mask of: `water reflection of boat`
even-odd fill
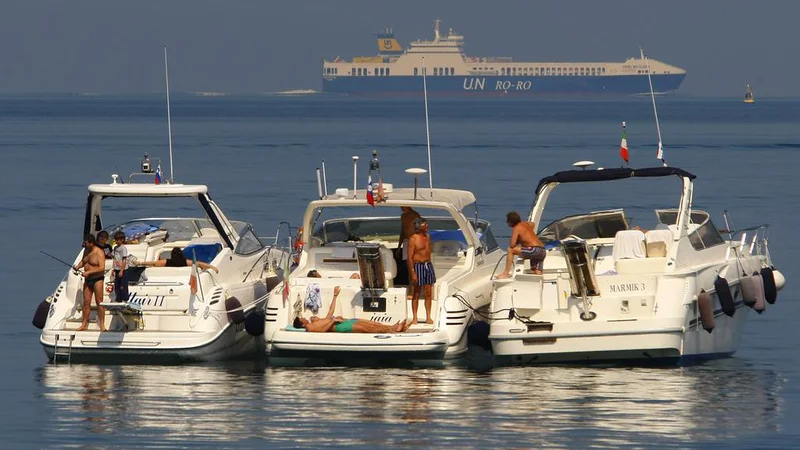
[[[210,366],[133,366],[47,365],[39,369],[36,382],[37,397],[47,405],[40,437],[45,442],[62,444],[77,440],[103,443],[105,438],[120,447],[140,446],[144,433],[150,446],[197,445],[265,443],[278,446],[311,447],[323,442],[378,447],[411,442],[426,445],[446,439],[451,444],[507,446],[511,434],[517,448],[557,444],[618,446],[636,444],[655,438],[682,446],[722,436],[729,439],[760,431],[773,431],[782,412],[782,375],[776,371],[752,368],[745,361],[734,359],[686,368],[509,367],[482,374],[458,367],[409,371],[402,369],[307,369],[266,368],[260,363],[242,363]],[[414,432],[426,429],[424,438]],[[587,431],[573,433],[577,427]]]

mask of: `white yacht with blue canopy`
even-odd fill
[[[510,278],[494,280],[489,339],[496,359],[502,363],[541,363],[640,359],[682,360],[728,356],[736,352],[749,311],[764,312],[784,283],[784,276],[774,268],[769,254],[767,225],[718,231],[708,213],[693,207],[695,175],[672,166],[635,169],[629,168],[563,171],[542,179],[537,186],[535,200],[528,221],[533,222],[546,249],[542,274],[533,274],[525,260],[516,260]],[[677,180],[680,188],[677,204],[662,203],[669,192],[664,188],[669,180]],[[643,223],[646,218],[637,216],[653,204],[656,222],[649,227],[631,226],[634,219]],[[574,184],[568,196],[553,204],[551,196],[559,186]],[[574,207],[578,212],[559,216],[542,227],[546,211],[555,210],[560,214]],[[591,200],[597,200],[601,210],[582,209]],[[624,198],[629,202],[627,207],[608,207]]]

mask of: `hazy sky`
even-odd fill
[[[689,71],[679,93],[698,96],[742,96],[745,83],[752,84],[758,96],[800,96],[797,20],[800,15],[800,1],[688,0],[651,1],[563,0],[533,1],[471,0],[449,1],[420,0],[220,1],[173,0],[129,2],[115,1],[66,1],[0,0],[0,92],[163,92],[162,46],[169,46],[171,87],[177,91],[214,91],[248,93],[321,88],[321,58],[376,54],[374,33],[390,25],[403,45],[412,39],[432,37],[432,22],[436,17],[465,36],[467,54],[478,56],[512,56],[519,61],[620,61],[637,54],[641,44],[650,56]]]

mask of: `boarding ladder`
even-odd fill
[[[61,335],[57,334],[55,336],[54,350],[53,359],[53,363],[57,364],[59,356],[66,357],[67,363],[71,365],[71,357],[72,345],[75,339],[75,333],[71,333],[63,338],[68,344],[59,351],[59,342],[61,339]]]

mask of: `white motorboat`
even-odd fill
[[[304,215],[302,240],[305,244],[299,256],[298,265],[287,282],[275,288],[267,302],[265,336],[267,353],[271,362],[326,364],[377,361],[382,364],[437,363],[462,355],[467,349],[467,328],[474,319],[473,310],[489,305],[492,282],[489,275],[503,256],[486,221],[478,218],[474,194],[463,190],[400,188],[394,189],[387,184],[382,186],[387,198],[370,206],[366,199],[367,192],[338,189],[336,195],[323,195],[320,188],[320,199],[310,202]],[[419,304],[419,323],[402,333],[389,332],[372,334],[334,332],[314,333],[293,327],[295,317],[325,316],[329,310],[335,286],[342,288],[333,315],[348,318],[363,319],[389,325],[413,318],[407,277],[401,274],[405,264],[397,251],[401,227],[401,207],[412,207],[428,221],[432,246],[432,262],[436,276],[432,299],[432,325],[427,325],[422,295]],[[322,302],[317,312],[309,309],[307,299],[309,292],[318,292]],[[474,208],[475,216],[468,219],[464,208]],[[313,268],[322,278],[309,277]],[[360,280],[350,277],[360,273]]]
[[[127,301],[117,301],[113,292],[111,260],[107,260],[104,285],[105,332],[97,322],[97,305],[92,301],[89,329],[77,331],[81,323],[83,304],[83,276],[70,269],[52,294],[40,305],[33,324],[43,329],[40,340],[50,360],[144,362],[201,361],[235,358],[250,353],[263,354],[263,309],[270,289],[280,281],[276,269],[287,253],[262,243],[249,223],[229,221],[209,195],[205,185],[121,183],[114,174],[112,184],[90,184],[85,216],[84,233],[96,234],[105,228],[112,237],[117,230],[124,232],[131,265],[128,269],[129,296]],[[198,218],[141,218],[110,226],[103,219],[103,206],[110,198],[136,208],[106,207],[115,219],[133,209],[138,211],[161,206],[177,198],[196,199],[205,215]],[[174,248],[181,248],[187,258],[212,264],[219,271],[201,270],[197,267],[136,267],[136,263],[166,259]],[[82,259],[82,249],[71,265],[75,265]]]
[[[570,196],[564,203],[553,207],[557,210],[572,206],[588,196],[596,196],[602,205],[608,205],[607,197],[598,196],[599,184],[620,179],[636,197],[630,210],[618,209],[584,213],[563,217],[539,229],[539,235],[548,249],[541,276],[526,270],[527,264],[516,261],[511,278],[494,281],[489,338],[496,360],[500,363],[580,362],[602,360],[659,359],[684,361],[688,359],[730,356],[737,350],[751,308],[762,313],[786,282],[783,275],[771,266],[766,225],[738,230],[717,230],[707,212],[692,208],[694,175],[678,168],[658,167],[634,170],[630,168],[564,171],[542,179],[537,186],[535,203],[528,219],[538,226],[543,217],[548,198],[559,185],[570,183],[588,183],[589,192],[569,190]],[[657,224],[647,232],[631,226],[629,214],[658,199],[665,191],[651,188],[662,177],[677,178],[682,189],[677,209],[655,209]]]

